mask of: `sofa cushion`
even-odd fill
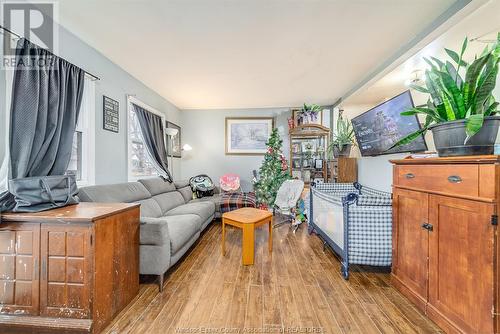
[[[167,212],[167,216],[177,215],[190,214],[195,214],[200,217],[203,222],[207,220],[214,215],[215,211],[215,204],[209,201],[203,202],[191,202],[177,207]]]
[[[140,230],[140,245],[159,245],[170,244],[170,240],[168,226],[168,219],[170,218],[165,217],[155,218],[145,217],[141,217]]]
[[[193,193],[191,187],[189,186],[185,186],[187,187],[178,188],[178,190],[182,195],[184,199],[185,203],[187,203],[191,200],[192,200]]]
[[[129,183],[124,183],[105,185],[98,185],[79,188],[78,198],[83,202],[94,202],[121,203],[125,202],[127,203],[139,201],[143,199],[147,199],[151,197],[151,195],[144,185],[138,182],[127,182]]]
[[[152,177],[154,178],[141,179],[137,181],[143,184],[145,188],[149,191],[151,195],[155,195],[167,192],[175,191],[176,189],[175,184],[167,181],[160,177]]]
[[[173,192],[168,192],[160,194],[153,196],[153,198],[158,204],[161,208],[162,213],[163,215],[170,210],[180,205],[186,204],[185,203],[184,199],[180,192],[176,191],[171,191]]]
[[[163,213],[161,208],[155,199],[151,198],[143,200],[142,200],[136,202],[140,204],[140,216],[143,217],[151,217],[155,218],[159,217],[163,215],[162,213]]]
[[[203,202],[207,202],[208,201],[214,203],[215,207],[215,212],[220,212],[221,194],[214,194],[216,195],[204,197],[191,200],[189,203]]]
[[[198,215],[190,214],[184,215],[178,215],[166,217],[168,220],[168,229],[170,238],[171,246],[171,253],[174,254],[180,249],[195,235],[200,232],[201,226],[201,220]]]

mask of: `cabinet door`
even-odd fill
[[[430,195],[430,222],[433,226],[433,230],[429,234],[429,313],[438,312],[466,333],[493,333],[493,320],[492,316],[493,298],[494,227],[491,223],[491,216],[494,212],[494,205],[486,203],[435,195]],[[445,328],[450,325],[442,322],[441,327]]]
[[[399,189],[395,189],[393,197],[393,263],[392,272],[398,282],[395,284],[402,284],[404,288],[408,289],[409,295],[416,304],[421,308],[425,308],[427,298],[428,246],[428,231],[421,226],[428,221],[428,194],[424,193]]]
[[[40,294],[40,315],[55,317],[86,318],[90,317],[91,293],[91,287],[93,268],[91,241],[92,232],[91,227],[85,225],[63,224],[55,225],[43,224],[41,230],[41,271]]]
[[[33,315],[38,315],[39,309],[39,248],[40,224],[24,223],[3,223],[0,227],[0,314]]]

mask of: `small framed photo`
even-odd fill
[[[321,159],[316,159],[315,162],[315,168],[318,169],[322,169],[323,167],[323,160]]]
[[[174,136],[167,136],[167,152],[168,156],[172,156],[176,158],[181,158],[182,151],[181,146],[181,127],[171,122],[167,121],[165,126],[167,127],[165,128],[174,128],[178,130],[177,134]],[[172,141],[172,143],[169,142]]]
[[[300,161],[300,159],[295,159],[291,162],[293,163],[293,168],[297,169],[301,168]]]
[[[316,151],[315,142],[305,141],[307,142],[302,142],[302,152],[314,152]]]
[[[291,150],[292,148],[292,153],[300,153],[300,144],[298,143],[292,143]]]

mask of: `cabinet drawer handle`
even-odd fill
[[[422,223],[422,228],[427,230],[429,231],[433,231],[433,225],[428,223],[424,223],[423,225]]]
[[[405,174],[405,176],[407,179],[411,179],[415,178],[415,175],[412,173],[409,173]]]
[[[458,183],[462,182],[462,180],[460,176],[454,175],[452,175],[448,177],[448,181],[452,183]]]

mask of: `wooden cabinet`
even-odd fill
[[[496,245],[497,213],[499,198],[494,195],[499,192],[500,160],[497,156],[443,158],[414,160],[410,159],[394,161],[394,186],[393,263],[392,280],[394,285],[409,298],[444,330],[450,333],[496,333],[500,330],[498,312],[498,288],[499,284],[498,267],[499,250]]]
[[[39,258],[40,224],[23,223],[21,224],[12,224],[0,225],[0,313],[34,315],[38,314],[39,306]]]
[[[328,161],[327,164],[328,164],[327,169],[328,173],[327,182],[336,183],[350,183],[357,182],[357,158],[340,157]]]
[[[50,317],[88,318],[91,312],[90,305],[91,295],[90,282],[93,273],[92,248],[91,242],[92,230],[90,226],[72,226],[43,224],[41,228],[41,248],[40,309],[40,315]]]
[[[393,260],[392,273],[397,281],[403,283],[413,302],[423,307],[425,305],[428,291],[427,283],[428,263],[427,265],[428,249],[428,232],[420,226],[427,221],[428,205],[428,195],[424,193],[399,189],[394,191],[393,198],[394,207],[393,212],[393,219],[399,223],[393,225]]]
[[[33,331],[63,328],[71,332],[87,332],[98,333],[110,322],[112,318],[128,304],[138,292],[139,284],[139,206],[135,204],[112,204],[82,203],[77,205],[34,214],[3,214],[0,229],[0,333],[5,329]]]

